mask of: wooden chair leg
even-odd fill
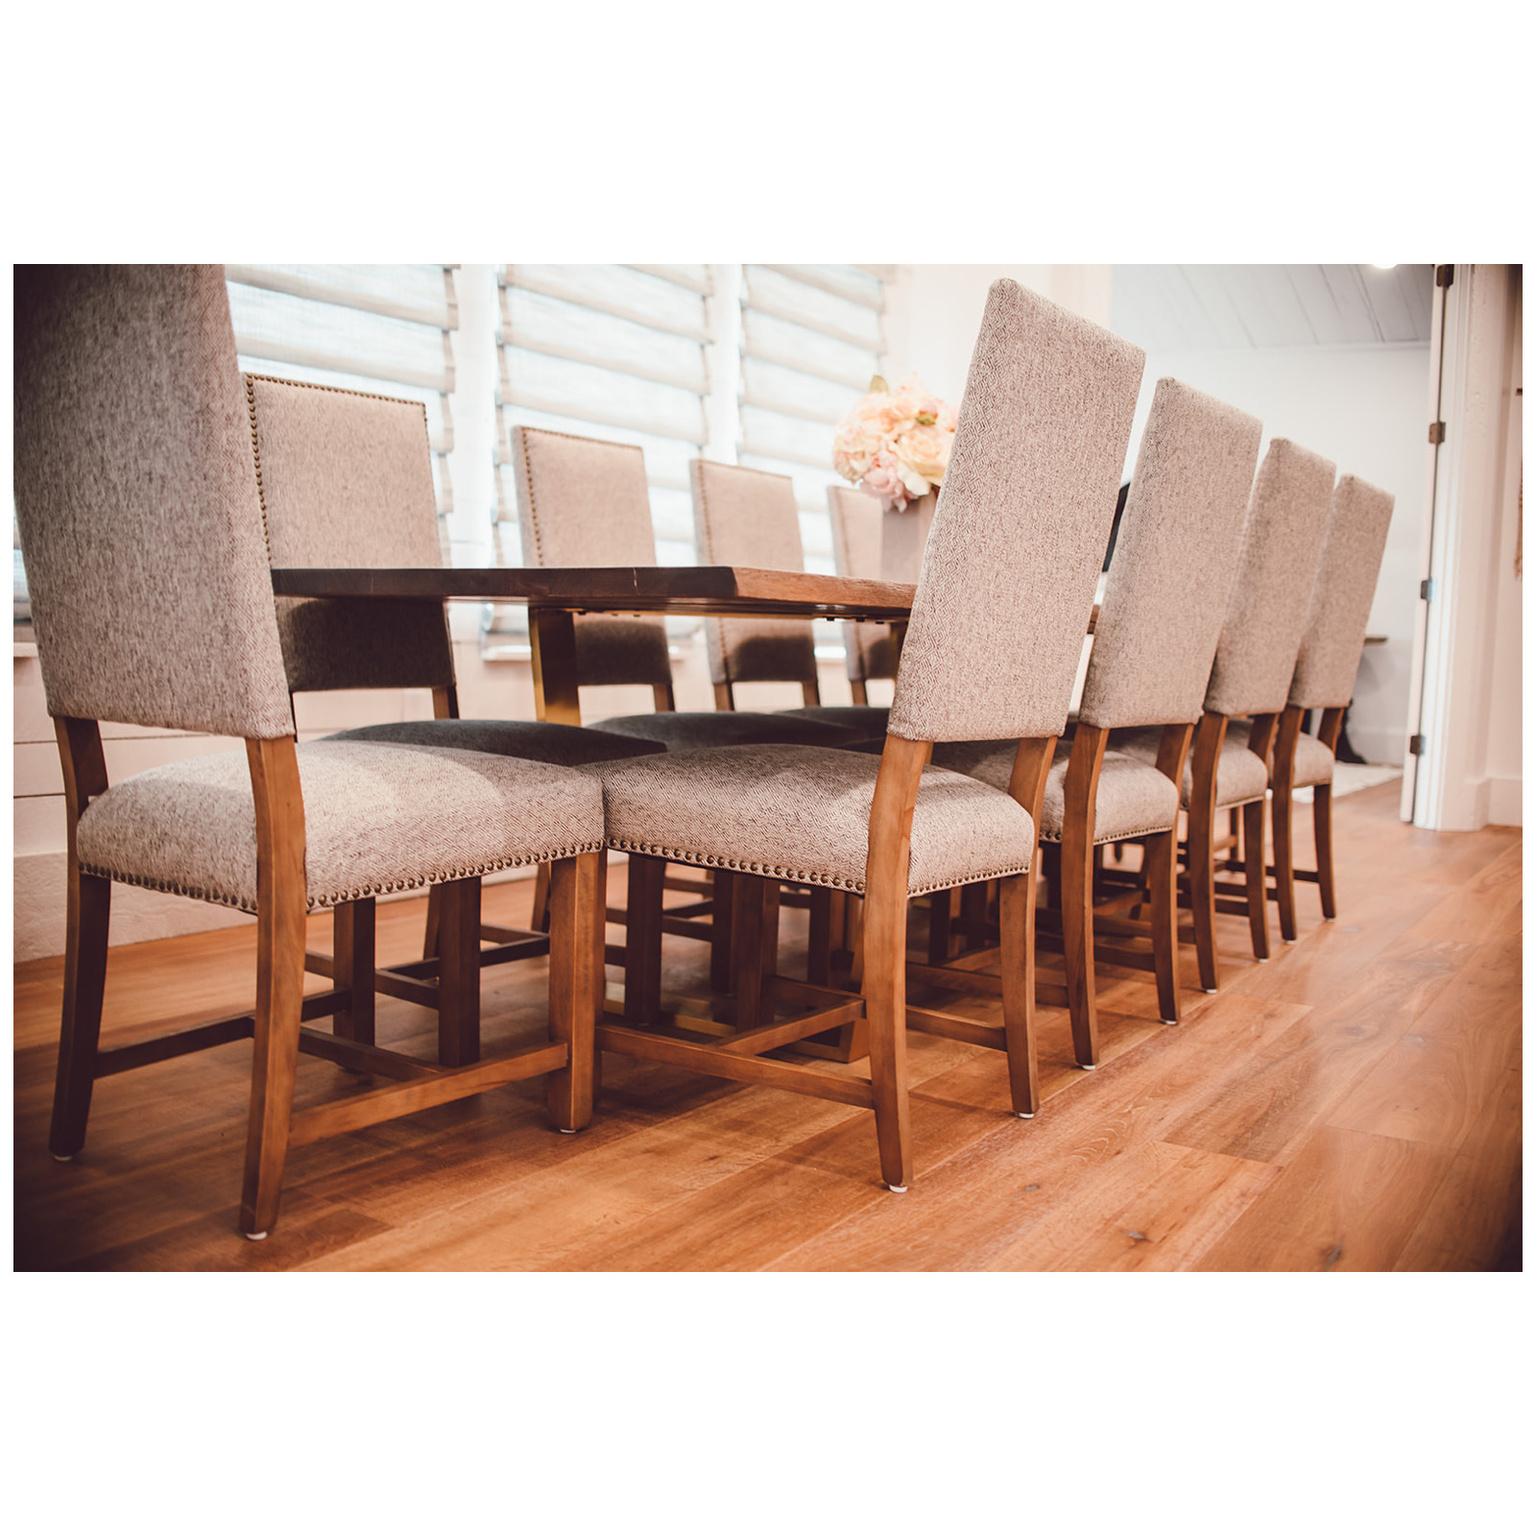
[[[853,705],[867,707],[868,702],[866,681],[858,679],[854,679],[849,681]]]
[[[676,707],[673,683],[669,682],[665,684],[653,684],[653,707],[656,712],[674,712]]]
[[[1093,879],[1095,867],[1094,812],[1097,785],[1107,739],[1105,730],[1079,725],[1068,766],[1061,846],[1061,886],[1063,951],[1075,1053],[1079,1065],[1091,1069],[1098,1061],[1093,921]]]
[[[1204,992],[1213,993],[1219,989],[1219,963],[1216,950],[1214,873],[1213,828],[1207,819],[1191,813],[1188,824],[1187,870],[1189,878],[1191,909],[1200,982]]]
[[[929,899],[928,964],[938,966],[948,962],[952,952],[951,920],[952,893],[948,890],[931,892]]]
[[[70,857],[63,1009],[49,1147],[54,1158],[66,1162],[83,1147],[92,1094],[103,1004],[110,910],[110,880],[82,873]]]
[[[442,900],[441,887],[436,884],[428,888],[428,903],[423,945],[423,959],[435,959],[440,951],[441,908]]]
[[[734,872],[718,868],[712,871],[714,892],[712,906],[711,931],[710,988],[717,993],[725,993],[731,990],[733,943]]]
[[[472,1064],[480,1059],[480,923],[481,893],[479,877],[443,883],[440,967],[438,981],[438,1025],[439,1059],[444,1065],[456,1067]]]
[[[1256,959],[1263,961],[1269,958],[1267,930],[1267,896],[1265,863],[1264,800],[1256,800],[1243,806],[1243,844],[1248,910],[1253,951]]]
[[[959,897],[960,916],[970,923],[986,923],[989,915],[990,882],[973,882],[960,888]],[[962,950],[972,950],[987,947],[988,941],[970,929],[962,934]]]
[[[733,880],[734,905],[733,920],[734,953],[732,982],[736,1000],[736,1020],[739,1028],[751,1028],[768,1021],[772,1011],[772,979],[776,969],[779,898],[779,883],[771,878],[737,873]]]
[[[862,991],[865,1002],[868,1049],[882,1181],[891,1189],[901,1193],[910,1185],[913,1169],[907,1077],[905,1011],[906,967],[906,896],[904,878],[900,887],[870,884],[865,897],[861,947],[864,961]]]
[[[999,914],[1001,971],[1003,982],[1003,1009],[1012,1109],[1021,1118],[1033,1117],[1040,1105],[1039,1073],[1035,1037],[1035,985],[1034,942],[1037,875],[1032,871],[1025,875],[1010,877],[1000,882]]]
[[[1216,807],[1216,778],[1227,725],[1226,716],[1205,714],[1198,725],[1191,757],[1191,793],[1187,818],[1187,858],[1191,908],[1200,983],[1206,993],[1216,993],[1220,984],[1215,932],[1215,828],[1219,812]]]
[[[809,925],[807,948],[806,980],[813,985],[827,985],[830,977],[834,919],[834,899],[840,894],[827,887],[813,887],[810,892]]]
[[[333,1034],[368,1045],[375,1045],[375,902],[373,897],[340,905],[333,909],[333,979],[335,987],[348,989],[352,995],[349,1004],[333,1016]]]
[[[1271,801],[1276,898],[1282,939],[1288,943],[1294,943],[1297,937],[1292,846],[1292,799],[1290,793],[1283,793],[1277,788]]]
[[[1307,713],[1298,706],[1288,705],[1280,716],[1274,746],[1271,779],[1271,812],[1276,894],[1282,938],[1288,943],[1294,943],[1298,935],[1296,919],[1293,845],[1294,767],[1296,744]]]
[[[1313,788],[1313,828],[1319,891],[1322,914],[1325,920],[1334,920],[1337,914],[1332,853],[1331,785],[1321,784]]]
[[[253,1239],[264,1238],[276,1223],[288,1146],[301,1020],[306,932],[305,843],[302,800],[294,739],[246,742],[256,809],[258,893],[258,966],[251,1090],[240,1223],[241,1232]]]
[[[550,914],[549,1018],[551,1039],[569,1044],[569,1065],[548,1077],[548,1112],[551,1124],[559,1130],[572,1133],[585,1127],[592,1117],[596,1075],[596,1027],[604,996],[604,917],[606,901],[605,855],[593,851],[551,865]]]
[[[550,866],[541,864],[537,869],[530,926],[536,932],[550,932],[550,893],[551,875]]]
[[[1145,837],[1146,877],[1150,892],[1152,948],[1161,1019],[1169,1025],[1180,1022],[1177,974],[1178,953],[1176,868],[1177,858],[1177,831]]]
[[[662,921],[666,860],[641,854],[630,854],[627,868],[627,916],[625,932],[625,988],[624,1017],[628,1023],[651,1023],[656,1019],[661,1007],[661,979]],[[719,900],[717,876],[715,900]]]
[[[819,681],[816,677],[802,682],[802,702],[804,707],[818,707],[821,703],[819,691]]]

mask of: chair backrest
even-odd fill
[[[703,460],[693,460],[690,469],[698,563],[793,571],[805,570],[794,483],[788,476]],[[712,682],[719,684],[753,681],[815,682],[817,676],[811,620],[708,618],[705,627]]]
[[[1323,547],[1287,702],[1306,708],[1346,707],[1351,700],[1395,499],[1388,493],[1352,475],[1341,475],[1333,494]]]
[[[855,578],[877,580],[882,576],[883,511],[878,497],[851,486],[829,486],[827,491],[833,539],[834,561],[838,574]],[[887,625],[843,623],[847,676],[854,681],[895,677],[897,652]],[[916,584],[919,570],[894,578]]]
[[[653,566],[657,563],[644,454],[639,447],[517,425],[512,434],[523,560],[532,566]],[[577,675],[583,685],[626,684],[669,685],[671,674],[665,623],[662,618],[589,615],[575,620]]]
[[[1199,720],[1219,634],[1227,611],[1262,434],[1260,420],[1171,378],[1157,382],[1106,583],[1079,710],[1080,721],[1103,728],[1190,723]]]
[[[49,714],[261,739],[290,736],[293,727],[223,269],[214,265],[15,267],[14,344],[16,505]]]
[[[1141,348],[1005,279],[992,284],[972,357],[951,457],[930,531],[889,720],[889,731],[910,740],[1039,738],[1064,730],[1120,482],[1145,356]]]
[[[1310,592],[1316,574],[1336,466],[1287,439],[1275,438],[1271,442],[1254,481],[1235,581],[1206,696],[1206,708],[1214,713],[1235,716],[1275,713],[1284,707],[1306,619]]]
[[[425,410],[421,403],[249,374],[244,383],[270,558],[274,567],[434,567],[443,564]],[[455,679],[444,603],[403,600],[319,600],[279,598],[278,621],[289,685],[293,691],[451,686]]]

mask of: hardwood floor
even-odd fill
[[[1471,1270],[1520,1268],[1521,837],[1518,828],[1435,835],[1399,824],[1395,784],[1343,798],[1335,812],[1340,920],[1322,923],[1314,887],[1299,889],[1300,942],[1275,945],[1270,964],[1252,961],[1245,918],[1218,917],[1222,992],[1185,991],[1183,1024],[1162,1026],[1151,975],[1104,970],[1100,978],[1101,1067],[1076,1070],[1065,1009],[1040,1009],[1042,1111],[1032,1122],[1009,1118],[1006,1064],[998,1053],[929,1036],[909,1036],[916,1179],[905,1196],[880,1187],[872,1116],[837,1104],[607,1057],[597,1120],[575,1138],[546,1128],[542,1082],[525,1083],[292,1152],[278,1229],[262,1244],[245,1243],[235,1232],[251,1045],[241,1042],[97,1083],[86,1149],[73,1164],[54,1164],[45,1149],[62,985],[59,959],[18,965],[15,983],[15,1265],[17,1269],[1118,1270]],[[108,967],[104,1044],[140,1033],[166,1016],[209,1017],[249,1006],[254,990],[254,928],[239,928],[113,950]],[[543,961],[487,972],[483,1014],[488,1045],[534,1036],[541,1027]],[[379,1043],[430,1051],[434,1016],[408,1003],[379,999]],[[380,957],[406,959],[420,939],[424,900],[379,908]],[[707,946],[669,939],[667,986],[707,982]],[[298,1102],[313,1103],[351,1085],[336,1067],[302,1061]],[[487,890],[486,921],[524,921],[532,882]],[[329,948],[330,920],[311,920],[311,948]],[[805,913],[785,912],[785,934],[803,944]],[[999,1004],[975,998],[952,1006],[993,1018]],[[1181,950],[1183,984],[1196,988],[1194,950]]]

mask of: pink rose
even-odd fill
[[[864,489],[880,497],[885,510],[898,512],[904,509],[909,498],[909,492],[895,454],[888,448],[882,448],[874,457],[861,482]]]

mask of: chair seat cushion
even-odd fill
[[[880,760],[831,748],[771,744],[686,752],[582,769],[602,781],[609,847],[684,863],[737,870],[798,882],[863,892],[868,854],[868,824]],[[930,767],[923,774],[913,822],[909,882],[911,895],[1029,870],[1035,837],[1029,814],[1009,797],[970,777]]]
[[[305,877],[308,909],[568,857],[604,846],[600,787],[582,771],[463,750],[325,739],[297,747],[305,817]],[[116,784],[91,802],[78,823],[77,845],[81,867],[90,873],[254,912],[257,904],[256,827],[247,756],[243,751],[205,756],[159,766]]]
[[[1316,737],[1304,732],[1298,735],[1293,766],[1293,788],[1323,784],[1331,784],[1335,759],[1333,752]],[[1237,740],[1246,747],[1249,730],[1249,721],[1232,721],[1228,725],[1227,741]]]
[[[576,766],[594,762],[653,754],[667,750],[664,743],[592,729],[540,721],[435,719],[383,723],[340,732],[325,739],[336,741],[367,741],[449,748],[491,753],[562,766]]]
[[[889,707],[851,705],[847,706],[806,706],[781,712],[787,715],[814,720],[858,733],[858,738],[883,737],[888,726]]]
[[[772,744],[839,746],[861,735],[836,724],[800,718],[796,714],[725,710],[719,711],[662,711],[599,721],[600,730],[660,742],[669,750]]]
[[[1135,836],[1170,830],[1176,822],[1180,802],[1173,783],[1153,766],[1120,752],[1106,751],[1100,774],[1095,803],[1095,844],[1107,843]],[[933,756],[936,764],[970,775],[1005,791],[1012,774],[1018,743],[1013,741],[936,743]],[[1040,836],[1045,841],[1060,841],[1065,817],[1065,782],[1071,746],[1061,742],[1057,748],[1043,795]]]
[[[1216,806],[1222,808],[1264,798],[1268,788],[1268,767],[1256,754],[1248,750],[1246,722],[1229,722],[1217,768]],[[1155,762],[1162,734],[1158,727],[1114,731],[1110,736],[1114,750],[1150,763]],[[1181,803],[1186,809],[1191,802],[1193,781],[1191,757],[1186,759],[1181,791]]]

